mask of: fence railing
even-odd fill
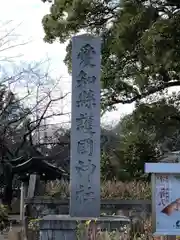
[[[118,200],[120,199],[113,200],[107,199],[109,200],[101,200],[101,213],[109,214],[113,214],[129,216],[139,216],[137,217],[145,218],[151,214],[151,201],[149,200]],[[25,199],[25,203],[29,206],[33,206],[33,210],[32,209],[31,214],[35,217],[38,215],[42,216],[47,214],[48,212],[52,215],[55,211],[57,215],[58,214],[69,214],[69,199],[63,200],[59,200],[51,198],[37,197],[36,197],[32,199]],[[33,212],[35,209],[34,213]]]
[[[143,208],[149,209],[150,212],[151,210],[151,200],[133,200],[111,199],[106,199],[108,200],[103,199],[102,201],[101,199],[101,208],[105,208],[118,209],[123,207],[127,208],[130,206],[136,206],[136,207],[140,206]],[[67,199],[60,200],[51,198],[41,197],[34,197],[36,198],[29,199],[25,199],[25,203],[28,204],[53,204],[63,206],[69,206],[70,201]]]

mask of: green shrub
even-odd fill
[[[0,230],[3,231],[7,226],[9,222],[8,215],[8,209],[5,205],[1,204],[0,205]]]

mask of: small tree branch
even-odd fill
[[[168,82],[165,82],[159,86],[155,87],[152,87],[148,89],[148,90],[141,94],[135,96],[131,98],[123,100],[123,99],[116,98],[116,97],[112,95],[111,97],[112,103],[111,101],[110,106],[114,105],[115,104],[129,104],[134,102],[138,100],[143,100],[141,99],[145,98],[150,95],[155,93],[166,89],[170,87],[179,86],[180,86],[180,81],[172,81]]]

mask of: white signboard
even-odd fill
[[[156,223],[156,232],[159,233],[163,233],[163,235],[179,235],[180,229],[180,175],[156,174],[155,177],[155,198],[154,200],[156,216],[155,215],[156,220],[155,225]]]
[[[172,163],[148,163],[145,167],[145,171],[152,174],[152,217],[153,233],[156,235],[162,235],[173,236],[180,235],[180,170],[180,164]]]

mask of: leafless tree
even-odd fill
[[[32,145],[40,143],[40,137],[34,142],[35,134],[36,136],[42,124],[46,123],[55,117],[67,115],[70,113],[66,112],[63,112],[61,106],[63,101],[65,100],[69,93],[62,94],[60,87],[63,78],[53,79],[49,74],[50,62],[48,58],[40,62],[15,64],[15,59],[20,56],[11,55],[11,50],[18,47],[28,44],[28,42],[17,42],[18,37],[15,33],[17,26],[13,27],[9,27],[12,22],[10,21],[5,23],[0,23],[0,102],[0,141],[2,156],[8,151],[11,156],[18,156],[21,149],[28,140]],[[16,149],[12,152],[12,147],[8,145],[16,143]],[[59,104],[59,108],[55,107]]]

